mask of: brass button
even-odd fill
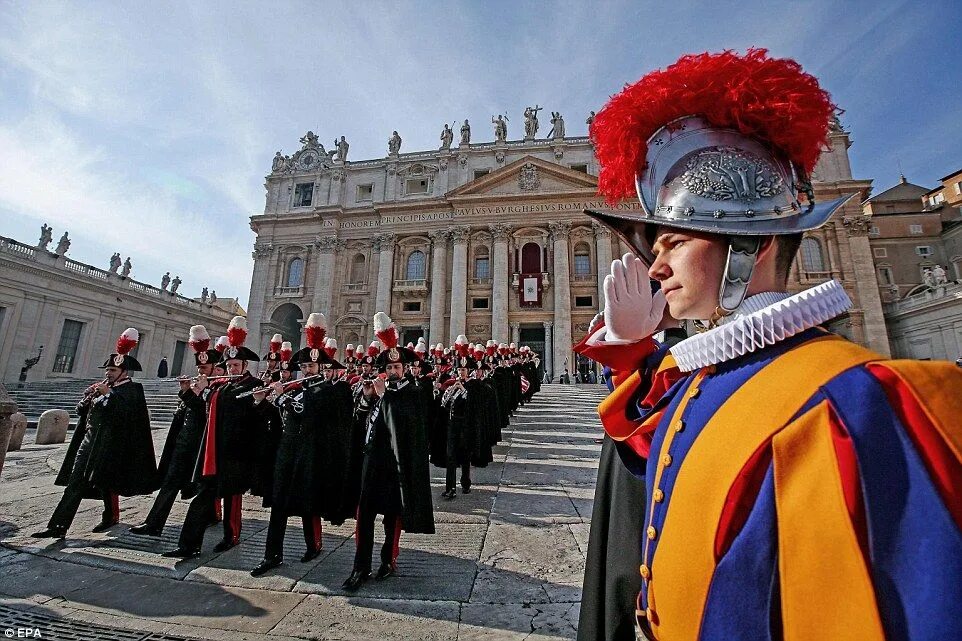
[[[664,500],[664,492],[660,489],[655,489],[653,492],[653,498],[655,502],[659,503]]]
[[[684,430],[685,426],[685,424],[684,420],[680,419],[675,423],[675,424],[674,428],[676,432],[680,432]]]
[[[647,529],[647,536],[649,540],[653,540],[655,539],[657,535],[657,531],[653,526],[649,526]]]
[[[647,565],[643,564],[640,567],[640,574],[644,579],[648,580],[650,577],[650,571]]]
[[[699,396],[701,391],[700,388],[695,387],[697,388],[692,389],[690,393],[690,398],[694,399],[698,397]]]
[[[673,460],[670,454],[667,454],[663,457],[662,462],[665,467],[671,466],[672,460]]]

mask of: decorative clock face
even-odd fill
[[[309,169],[315,165],[317,161],[317,155],[314,153],[306,153],[301,155],[299,162],[300,166],[305,169]]]

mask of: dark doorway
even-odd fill
[[[175,344],[175,348],[174,352],[173,361],[170,371],[169,376],[174,377],[180,376],[183,372],[184,364],[184,360],[187,344],[183,341],[178,340]]]
[[[533,242],[528,242],[522,247],[521,254],[521,273],[529,274],[542,272],[541,261],[541,250],[538,244]]]
[[[274,333],[280,333],[285,341],[290,341],[295,352],[301,348],[301,327],[300,322],[303,318],[303,312],[298,306],[291,303],[285,303],[275,310],[266,326],[262,328],[262,333],[268,340]],[[266,345],[246,345],[261,356],[268,348]]]
[[[538,354],[540,361],[538,376],[543,378],[546,363],[545,354],[546,350],[545,339],[545,330],[543,325],[526,327],[522,324],[519,334],[519,347],[525,345]]]
[[[424,336],[424,330],[421,328],[404,328],[402,335],[402,345],[407,345],[409,342],[417,345],[418,339]]]

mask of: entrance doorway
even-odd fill
[[[300,322],[303,318],[303,312],[298,306],[291,303],[285,303],[275,310],[271,317],[270,321],[262,331],[268,339],[275,333],[280,333],[285,341],[289,341],[295,353],[301,346],[301,329]],[[266,349],[266,345],[246,345],[259,354]]]
[[[403,328],[402,335],[401,345],[406,345],[409,343],[417,344],[419,338],[424,337],[424,329],[419,327],[420,328]]]
[[[540,361],[538,372],[539,377],[543,378],[546,361],[545,355],[546,351],[545,336],[545,330],[543,325],[537,325],[527,326],[521,325],[519,335],[519,343],[518,347],[525,345],[538,354]]]

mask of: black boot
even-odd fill
[[[374,578],[379,581],[387,578],[394,575],[396,572],[396,567],[391,563],[382,563],[379,568]]]
[[[34,533],[30,536],[37,538],[48,538],[61,539],[65,538],[66,528],[63,528],[48,526],[46,530]]]
[[[162,534],[162,528],[158,528],[147,523],[144,523],[130,528],[130,532],[135,534],[156,537],[160,537]]]
[[[319,556],[321,552],[321,548],[314,550],[307,550],[301,559],[301,562],[304,563],[310,562]]]
[[[215,546],[213,550],[216,553],[220,553],[229,550],[237,545],[232,540],[224,539]]]
[[[109,529],[118,523],[118,521],[110,520],[103,520],[97,525],[92,529],[92,532],[97,533],[103,532]]]
[[[179,547],[177,549],[166,552],[161,555],[162,557],[171,558],[190,559],[198,557],[200,554],[200,549],[190,549]]]
[[[357,591],[363,583],[371,576],[369,571],[354,570],[348,578],[342,585],[345,590],[351,592]]]
[[[275,557],[271,558],[265,558],[249,573],[253,577],[257,577],[262,575],[274,568],[280,566],[283,562],[282,557]]]

